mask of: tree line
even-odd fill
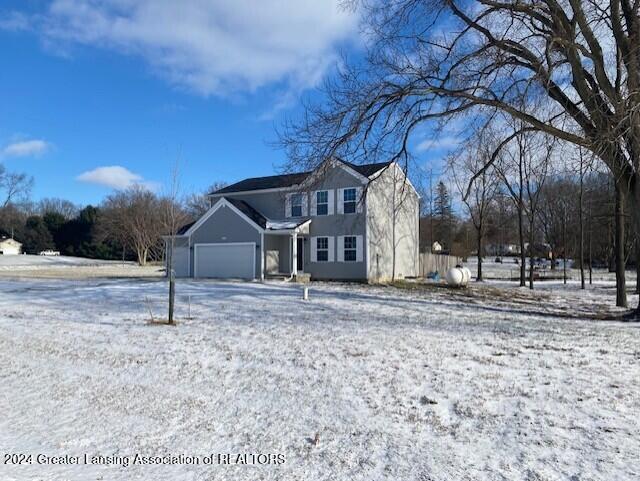
[[[487,256],[497,257],[510,256],[518,258],[521,285],[533,288],[536,257],[547,259],[552,269],[569,265],[579,269],[582,288],[591,281],[593,267],[606,268],[615,273],[618,286],[618,305],[626,305],[625,272],[627,265],[638,265],[640,250],[629,212],[632,207],[628,198],[620,196],[615,179],[595,161],[594,157],[580,148],[570,148],[537,133],[520,133],[511,148],[499,150],[500,154],[493,159],[499,137],[489,130],[483,129],[447,157],[446,171],[434,189],[426,190],[423,183],[421,231],[422,249],[429,249],[436,240],[447,252],[464,257],[474,254],[478,255],[477,279],[483,280],[483,259]],[[458,215],[452,205],[454,198],[459,202]]]
[[[0,237],[12,237],[22,243],[23,253],[36,254],[46,250],[55,250],[64,255],[101,259],[134,261],[143,266],[149,262],[163,260],[165,252],[162,236],[174,233],[181,226],[197,219],[210,207],[207,193],[222,187],[223,183],[215,183],[203,192],[181,196],[157,193],[139,185],[112,192],[98,205],[79,206],[68,200],[57,198],[45,198],[35,202],[29,199],[34,180],[23,174],[9,173],[0,165],[0,195],[4,196],[0,209]]]

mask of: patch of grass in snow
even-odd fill
[[[630,314],[607,304],[595,304],[584,298],[576,297],[570,300],[565,298],[560,303],[553,292],[532,290],[518,286],[510,287],[498,287],[480,283],[473,283],[465,288],[451,287],[444,283],[404,280],[399,280],[389,284],[396,288],[416,293],[426,293],[443,296],[469,304],[474,304],[484,308],[523,314],[546,317],[551,316],[560,318],[603,321],[620,320],[625,320]],[[635,312],[630,316],[636,321]]]

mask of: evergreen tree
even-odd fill
[[[53,238],[46,225],[42,217],[38,216],[32,216],[27,218],[23,236],[23,248],[25,252],[32,254],[37,254],[41,251],[54,248],[54,243]]]
[[[445,250],[449,251],[451,249],[452,241],[453,215],[450,195],[446,185],[441,181],[439,181],[436,188],[434,203],[434,214],[436,221],[435,237],[440,243],[444,244]]]

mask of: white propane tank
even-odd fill
[[[464,274],[463,285],[466,286],[471,280],[471,271],[466,267],[462,267],[463,272]]]
[[[461,268],[455,267],[448,270],[446,274],[446,279],[447,283],[451,286],[459,287],[463,287],[467,285],[470,279],[470,271],[465,268]]]

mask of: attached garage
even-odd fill
[[[201,278],[224,278],[255,279],[256,275],[255,271],[256,261],[256,243],[252,242],[228,242],[230,243],[194,244],[194,277]]]

